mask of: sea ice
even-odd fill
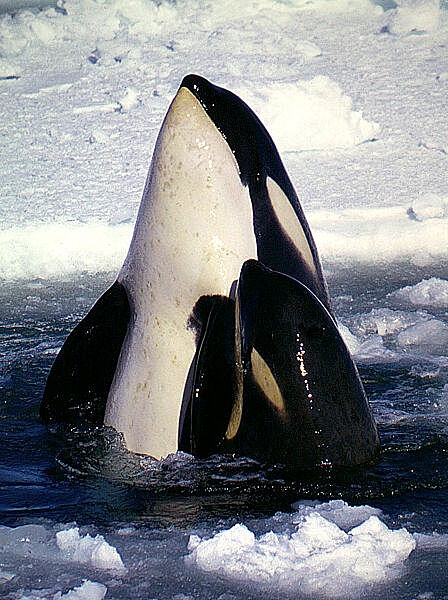
[[[411,303],[413,306],[440,309],[444,309],[448,308],[448,280],[433,277],[433,278],[423,280],[417,284],[412,286],[406,286],[390,294],[390,298],[401,303]]]
[[[435,31],[439,27],[440,21],[440,15],[439,0],[396,0],[397,8],[387,11],[381,17],[382,31],[394,34],[404,34]]]
[[[118,100],[120,106],[120,110],[127,111],[131,110],[137,106],[140,102],[139,98],[139,94],[137,90],[131,87],[127,87],[125,91],[123,96]]]
[[[333,121],[322,121],[314,142],[309,129],[304,139],[308,145],[323,151],[287,155],[288,171],[300,195],[324,262],[398,262],[410,259],[416,264],[446,264],[447,235],[446,210],[446,114],[443,109],[448,79],[445,55],[446,2],[400,2],[395,11],[384,12],[386,31],[394,35],[378,35],[378,19],[369,0],[311,0],[204,3],[193,0],[181,2],[66,0],[58,8],[0,15],[0,77],[21,77],[1,81],[2,187],[3,208],[0,231],[0,277],[6,280],[57,277],[116,270],[124,260],[157,129],[183,75],[192,69],[233,90],[244,81],[253,94],[267,89],[271,95],[257,101],[261,117],[270,100],[285,114],[277,115],[278,135],[267,117],[266,126],[287,147],[303,150],[305,144],[285,131],[286,112],[291,105],[286,95],[291,91],[295,114],[305,107],[300,96],[316,103],[322,118],[326,107]],[[277,594],[281,578],[294,580],[315,594],[319,581],[332,593],[346,595],[363,576],[379,576],[384,568],[386,585],[395,572],[387,557],[400,569],[414,541],[403,531],[394,532],[379,523],[380,512],[365,506],[355,522],[345,506],[329,505],[328,511],[317,505],[296,508],[278,532],[279,516],[268,519],[261,535],[239,528],[234,533],[237,539],[248,541],[249,566],[269,576],[268,557],[272,557],[278,573],[270,578],[270,597]],[[100,597],[104,590],[81,582],[80,571],[93,569],[93,563],[76,563],[65,557],[57,546],[54,529],[32,524],[17,529],[0,528],[0,580],[18,599],[25,584],[28,598],[75,597],[89,592]],[[184,539],[173,531],[152,531],[143,524],[120,539],[120,552],[125,549],[130,575],[126,591],[117,586],[117,597],[173,598],[175,591],[162,592],[162,585],[180,586],[173,575],[185,552]],[[395,313],[367,315],[365,339],[357,348],[357,356],[385,358],[388,352],[379,333],[397,335],[407,320]],[[444,309],[448,306],[447,282],[437,278],[401,290],[391,299],[418,307]],[[401,597],[427,598],[443,596],[420,587],[422,572],[436,572],[428,561],[417,558],[406,581],[383,594]],[[445,547],[446,537],[414,535],[417,551]],[[127,110],[116,111],[127,87],[137,90],[145,110],[139,110],[131,94]],[[302,570],[295,571],[292,551],[300,542],[310,558]],[[214,525],[205,525],[200,537],[192,538],[191,556],[209,538],[213,541]],[[305,525],[322,533],[314,556]],[[198,594],[219,597],[210,583],[198,581]],[[310,82],[321,76],[321,97],[310,90]],[[344,150],[329,150],[329,139],[348,144]],[[86,536],[72,535],[74,555]],[[87,59],[97,49],[101,56],[95,65]],[[376,143],[352,145],[373,136],[379,138]],[[97,537],[88,537],[85,559]],[[438,197],[423,195],[426,190],[439,190]],[[382,127],[378,134],[370,128],[375,121]],[[339,141],[332,128],[332,123],[339,126]],[[60,572],[67,582],[61,591]],[[436,559],[446,562],[446,550]],[[90,107],[107,106],[107,113]],[[177,598],[189,599],[188,589]],[[33,589],[44,584],[50,592]],[[246,597],[229,593],[221,598]],[[297,127],[297,113],[290,120]],[[447,384],[441,393],[448,396]]]
[[[311,513],[316,512],[326,519],[332,522],[345,531],[349,531],[352,528],[361,524],[372,516],[376,516],[380,518],[382,515],[382,510],[367,505],[353,506],[342,500],[330,500],[329,502],[321,503],[314,501],[302,502],[295,502],[292,506],[297,512],[293,514],[292,520],[296,523]]]
[[[34,589],[22,594],[22,595],[13,596],[14,600],[103,600],[107,592],[107,587],[100,583],[84,580],[82,584],[71,589],[65,593],[60,591],[56,592],[50,589]]]
[[[9,60],[8,59],[0,58],[0,79],[10,78],[13,77],[17,77],[21,74],[22,69]]]
[[[249,581],[258,586],[280,589],[289,592],[300,589],[305,594],[320,594],[331,597],[345,594],[348,587],[360,591],[364,585],[392,580],[397,577],[404,562],[417,545],[414,539],[405,529],[391,530],[375,515],[370,515],[360,524],[346,532],[335,523],[323,517],[317,510],[309,512],[300,518],[292,533],[277,533],[270,531],[257,537],[246,525],[238,524],[207,539],[191,535],[188,547],[189,553],[185,559],[187,564],[202,571],[215,574],[230,581],[244,582]]]
[[[256,93],[251,90],[238,90],[240,95],[259,115],[268,128],[280,151],[290,151],[325,150],[339,148],[349,148],[375,137],[380,132],[380,126],[363,118],[361,112],[353,110],[351,98],[343,93],[338,83],[325,76],[318,76],[308,81],[299,80],[295,83],[271,83]]]
[[[338,328],[345,343],[351,354],[355,354],[359,349],[361,345],[361,341],[353,334],[347,326],[341,323],[338,323]]]
[[[80,586],[76,587],[64,594],[59,592],[54,595],[53,600],[102,600],[105,596],[107,592],[107,587],[100,583],[85,580]]]
[[[378,334],[382,337],[388,335],[395,334],[410,326],[429,319],[429,315],[418,312],[409,312],[397,310],[393,310],[388,308],[374,308],[369,313],[356,315],[351,321],[352,327],[357,334],[364,335]]]
[[[448,215],[448,198],[442,197],[433,193],[427,193],[419,196],[413,201],[411,206],[408,211],[410,217],[420,221],[438,218],[446,218]]]
[[[58,546],[65,558],[74,562],[87,563],[98,569],[109,569],[123,572],[125,569],[121,558],[116,549],[108,544],[102,535],[98,535],[93,538],[88,534],[81,536],[78,527],[59,531],[56,534],[57,547]]]
[[[114,271],[123,260],[132,234],[132,226],[125,224],[114,226],[99,222],[91,223],[70,222],[70,223],[35,224],[0,230],[0,277],[8,280],[32,278],[36,276],[62,278],[81,272],[95,273],[99,271]]]
[[[397,339],[400,346],[406,349],[417,350],[428,352],[431,354],[440,354],[447,355],[448,349],[448,326],[444,322],[437,319],[433,319],[419,323],[408,328],[399,333]]]
[[[54,533],[42,525],[30,524],[13,528],[0,525],[0,550],[10,556],[14,556],[29,560],[36,559],[60,563],[65,561],[89,565],[97,569],[112,570],[122,573],[127,572],[116,548],[112,546],[100,535],[93,537],[88,534],[82,536],[77,527],[66,528]]]

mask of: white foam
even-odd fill
[[[448,281],[440,278],[432,278],[423,280],[417,284],[404,287],[390,294],[389,297],[401,303],[413,304],[413,306],[440,309],[448,308]]]
[[[238,90],[240,95],[258,114],[267,127],[280,151],[301,151],[322,149],[349,148],[378,136],[380,125],[364,119],[361,112],[353,110],[351,98],[343,93],[338,83],[325,76],[318,76],[308,81],[299,80],[295,83],[272,83],[257,92],[247,89]]]
[[[79,528],[64,529],[56,533],[56,539],[57,545],[65,558],[71,561],[85,564],[89,564],[98,569],[109,569],[124,572],[125,568],[121,558],[116,549],[107,543],[103,536],[97,535],[93,538],[88,534],[82,536],[79,532]]]
[[[257,537],[246,525],[238,524],[207,539],[195,535],[190,538],[186,560],[187,564],[200,570],[236,582],[249,582],[256,586],[290,592],[296,590],[306,594],[321,594],[328,597],[344,595],[349,587],[352,593],[360,593],[365,585],[394,580],[400,573],[404,562],[415,548],[416,542],[405,529],[391,530],[375,514],[369,516],[360,524],[345,531],[334,522],[322,516],[322,511],[309,510],[299,518],[292,531],[288,533],[276,533],[271,530]],[[346,507],[342,506],[338,509],[343,513]]]

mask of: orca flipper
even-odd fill
[[[200,325],[200,335],[188,382],[185,391],[179,429],[179,449],[199,457],[206,457],[220,451],[232,409],[234,389],[234,359],[235,303],[233,299],[222,296],[205,296],[200,298],[193,312]]]
[[[45,423],[62,422],[83,425],[90,424],[99,425],[103,424],[106,403],[109,391],[130,319],[130,307],[125,288],[119,282],[115,282],[98,300],[87,315],[68,336],[54,362],[48,377],[40,409],[40,416]]]

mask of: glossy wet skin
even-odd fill
[[[85,408],[95,403],[95,419],[122,432],[127,449],[161,459],[179,448],[200,456],[229,451],[296,466],[331,462],[354,465],[372,459],[379,443],[357,372],[334,323],[325,282],[314,241],[296,195],[269,134],[253,112],[237,96],[196,76],[187,76],[168,110],[158,137],[129,252],[113,289],[119,288],[122,301],[120,331],[125,332],[109,355],[106,375],[87,368],[81,373],[81,390],[70,382],[80,358],[89,365],[89,344],[100,364],[102,352],[110,351],[108,328],[115,328],[114,319],[104,318],[113,305],[111,293],[107,291],[87,317],[107,321],[107,327],[77,326],[63,347],[64,361],[57,360],[48,379],[43,416],[46,421],[61,420],[64,388],[76,389]],[[98,392],[95,377],[112,382]],[[330,416],[337,406],[341,414],[335,425]],[[339,395],[333,395],[333,381],[340,380]],[[298,359],[305,343],[306,363]],[[310,332],[324,331],[327,335],[311,337]],[[351,429],[357,440],[349,444]],[[303,372],[313,374],[305,383]],[[235,282],[239,280],[239,292],[235,296]]]
[[[296,466],[309,466],[319,464],[347,465],[364,463],[375,458],[379,448],[378,433],[357,370],[333,319],[317,297],[304,285],[290,277],[267,269],[257,261],[249,261],[243,266],[237,294],[243,379],[241,425],[234,437],[234,443],[240,453]],[[248,429],[257,431],[249,436]]]

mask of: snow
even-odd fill
[[[184,74],[194,70],[239,93],[257,111],[276,142],[303,203],[324,263],[391,263],[402,260],[421,266],[436,264],[446,256],[448,237],[445,178],[447,111],[442,110],[447,83],[443,43],[447,13],[436,2],[409,0],[386,12],[367,1],[274,3],[264,0],[241,4],[237,10],[193,0],[178,5],[170,2],[69,0],[58,6],[0,15],[0,133],[4,142],[0,176],[3,183],[2,201],[7,208],[0,216],[0,278],[10,281],[37,278],[69,278],[78,273],[117,272],[125,257],[155,138],[166,110]],[[380,33],[384,19],[389,19],[386,32]],[[415,27],[420,35],[407,35]]]
[[[257,93],[239,89],[235,90],[259,115],[264,123],[268,124],[269,130],[275,140],[280,151],[332,150],[338,148],[349,148],[374,138],[379,134],[380,128],[379,124],[365,120],[360,112],[352,109],[352,99],[343,92],[338,84],[325,76],[318,76],[308,81],[299,80],[292,83],[271,83]]]
[[[405,34],[436,31],[440,24],[440,19],[439,0],[399,0],[396,8],[387,12],[382,20],[384,30],[392,34]]]
[[[132,235],[132,227],[125,225],[108,226],[104,223],[82,223],[75,221],[63,225],[52,223],[39,224],[11,227],[0,231],[0,278],[7,280],[21,279],[30,280],[37,277],[46,278],[62,278],[72,276],[78,273],[97,273],[99,268],[106,271],[114,271],[121,262]]]
[[[417,221],[410,218],[406,207],[399,206],[376,208],[348,208],[334,212],[322,210],[308,211],[308,219],[313,230],[316,241],[323,256],[330,262],[343,264],[349,262],[364,264],[389,263],[399,260],[406,260],[418,266],[427,266],[440,261],[446,254],[448,239],[448,219],[444,218]]]
[[[57,532],[56,537],[57,546],[66,558],[75,562],[87,563],[98,569],[111,569],[119,571],[126,571],[118,551],[106,542],[103,536],[98,535],[93,538],[88,534],[81,536],[79,532],[79,528],[75,527]]]
[[[98,219],[93,219],[86,223],[80,221],[52,223],[34,223],[10,226],[0,231],[0,278],[7,280],[29,280],[37,277],[48,278],[66,278],[78,273],[117,272],[123,262],[132,236],[133,226],[128,223],[109,224]],[[307,217],[322,257],[330,263],[344,265],[348,262],[361,264],[392,263],[397,260],[407,260],[418,266],[430,266],[444,259],[448,245],[448,218],[429,220],[419,222],[409,219],[404,206],[384,209],[344,209],[336,213],[325,210],[308,210]],[[107,135],[100,129],[92,129],[90,136],[93,143],[106,144],[108,140]],[[95,111],[101,111],[97,105]],[[398,229],[401,235],[396,235]]]
[[[446,218],[448,211],[448,198],[440,197],[432,193],[425,193],[413,201],[412,205],[408,210],[408,214],[417,220],[421,221],[427,219],[432,219],[437,218],[441,219]]]
[[[207,539],[191,536],[189,542],[186,563],[198,569],[234,581],[251,581],[254,585],[289,592],[299,589],[306,594],[321,594],[327,597],[336,597],[344,594],[350,585],[352,592],[360,591],[363,585],[394,580],[400,572],[399,568],[417,546],[414,538],[405,529],[391,530],[374,514],[360,524],[345,531],[331,520],[331,512],[327,510],[327,519],[318,511],[310,511],[301,517],[291,533],[277,533],[269,531],[257,537],[246,525],[237,524]]]

